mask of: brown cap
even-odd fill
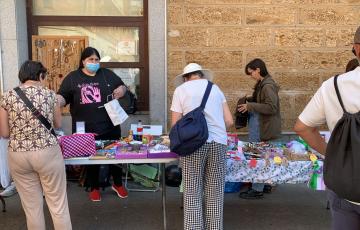
[[[356,43],[360,44],[360,26],[359,26],[356,31],[354,37],[354,45]]]

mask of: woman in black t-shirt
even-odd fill
[[[70,113],[72,117],[72,131],[76,132],[76,122],[85,122],[85,131],[88,133],[95,133],[95,140],[118,140],[121,136],[121,132],[120,125],[114,127],[103,105],[114,98],[118,99],[124,96],[126,88],[120,77],[110,70],[104,68],[100,68],[100,56],[98,51],[92,47],[88,47],[82,52],[78,69],[69,73],[63,81],[58,92],[58,99],[62,107],[70,103]],[[91,186],[90,199],[93,201],[100,201],[101,199],[99,188],[99,171],[100,165],[87,165],[87,174],[90,188]],[[125,198],[128,194],[126,190],[122,185],[122,169],[117,165],[109,165],[109,169],[110,173],[113,177],[114,182],[112,188],[120,198]]]

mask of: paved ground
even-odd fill
[[[326,197],[324,192],[316,192],[309,189],[304,185],[279,185],[272,194],[266,195],[264,199],[260,200],[243,200],[239,198],[237,193],[227,193],[225,196],[224,224],[224,229],[229,230],[319,230],[330,229],[330,213],[326,208]],[[92,203],[87,198],[87,193],[75,183],[69,182],[68,187],[68,192],[73,229],[108,229],[145,230],[162,230],[161,192],[130,192],[128,199],[119,200],[109,188],[103,192],[102,201],[98,203]],[[6,199],[7,205],[7,212],[4,213],[0,212],[0,230],[11,230],[26,229],[26,223],[25,218],[18,195]],[[181,196],[177,188],[168,187],[167,191],[168,195],[167,203],[168,217],[168,229],[173,230],[182,229],[182,211],[180,205]],[[48,229],[52,229],[51,219],[45,207]]]

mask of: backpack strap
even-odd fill
[[[19,87],[15,87],[14,90],[23,101],[25,104],[30,110],[33,115],[51,132],[52,136],[53,134],[56,138],[56,134],[52,126],[48,120],[48,119],[43,116],[39,110],[35,108],[31,101],[30,101],[26,95]]]
[[[340,94],[338,87],[337,81],[338,77],[338,76],[337,74],[334,78],[334,85],[336,92],[337,97],[342,108],[344,113],[348,113],[346,111],[341,97]]]
[[[207,87],[200,106],[203,110],[204,109],[207,102],[207,100],[209,96],[213,83],[209,81],[208,82]]]

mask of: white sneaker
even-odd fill
[[[17,193],[16,188],[14,182],[13,182],[6,188],[5,189],[5,190],[0,193],[1,196],[5,197],[9,197]]]

